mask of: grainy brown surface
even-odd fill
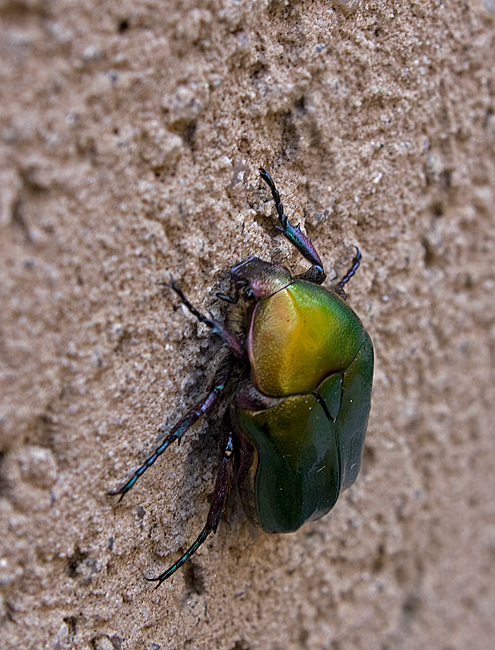
[[[495,636],[495,371],[495,5],[493,0],[387,2],[210,0],[198,1],[0,0],[0,216],[1,294],[0,647],[5,648],[295,650],[414,650],[492,650]],[[105,492],[131,473],[155,445],[161,424],[171,424],[204,393],[219,345],[156,284],[172,272],[197,306],[221,313],[213,292],[229,288],[224,269],[250,254],[304,268],[299,256],[274,231],[274,208],[256,173],[260,163],[274,174],[288,214],[308,231],[328,268],[341,272],[354,242],[363,250],[363,265],[349,286],[349,300],[373,338],[376,354],[374,397],[362,474],[331,514],[291,535],[268,536],[250,528],[235,497],[230,516],[189,565],[155,592],[142,577],[163,571],[197,535],[205,520],[217,462],[216,445],[204,422],[164,456],[117,508]]]

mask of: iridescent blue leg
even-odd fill
[[[205,414],[223,393],[230,378],[234,363],[233,355],[229,355],[222,363],[217,371],[209,393],[205,400],[186,414],[175,426],[164,441],[158,448],[143,464],[134,474],[128,482],[121,489],[108,493],[111,495],[120,495],[119,503],[127,492],[131,489],[138,479],[158,458],[168,447],[172,443],[176,441],[180,441],[182,435],[201,417]]]
[[[356,248],[356,254],[352,262],[351,268],[347,272],[343,278],[335,285],[334,290],[345,299],[347,299],[346,293],[344,289],[344,285],[352,278],[356,271],[359,267],[362,256],[358,247],[354,247]]]
[[[321,260],[310,240],[301,232],[299,224],[295,227],[291,225],[284,213],[279,193],[270,175],[263,169],[263,168],[259,168],[260,175],[270,188],[276,207],[281,227],[280,229],[284,235],[312,265],[310,269],[300,277],[317,284],[321,284],[326,277]]]
[[[173,278],[171,283],[160,283],[164,286],[167,286],[173,289],[187,309],[199,320],[211,328],[212,332],[221,337],[225,344],[233,353],[237,357],[242,359],[246,356],[246,352],[243,346],[225,326],[219,321],[213,318],[213,316],[210,312],[210,319],[201,313],[191,304]]]
[[[213,498],[209,511],[206,524],[199,536],[189,549],[181,556],[181,558],[162,574],[155,578],[145,578],[149,581],[157,582],[157,588],[168,578],[176,572],[198,549],[205,541],[211,532],[216,532],[218,524],[224,512],[228,495],[232,488],[234,480],[234,444],[232,432],[229,430],[223,441],[221,463],[216,480]]]

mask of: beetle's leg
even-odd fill
[[[131,489],[138,479],[158,458],[174,441],[180,441],[182,435],[201,417],[205,414],[223,393],[230,378],[234,363],[234,359],[232,355],[228,355],[224,360],[217,371],[209,393],[205,400],[187,413],[176,425],[158,448],[143,464],[134,474],[128,482],[121,489],[108,493],[111,495],[120,495],[119,502],[127,492]]]
[[[301,232],[299,224],[295,227],[291,225],[284,213],[279,193],[270,175],[263,169],[263,168],[259,168],[260,175],[270,188],[276,207],[281,226],[281,230],[284,235],[313,266],[301,277],[317,284],[321,284],[326,277],[321,260],[310,239]]]
[[[345,299],[347,299],[346,293],[344,289],[344,285],[352,278],[356,271],[359,267],[362,256],[358,247],[356,245],[356,254],[352,262],[351,268],[347,272],[343,278],[335,285],[334,290]]]
[[[147,578],[148,581],[154,581],[158,583],[157,587],[179,569],[198,549],[205,541],[211,532],[216,532],[217,527],[224,512],[228,495],[232,488],[234,480],[234,446],[233,435],[230,429],[229,429],[222,446],[222,455],[221,464],[217,475],[212,503],[209,510],[206,524],[202,531],[192,546],[183,554],[181,558],[166,571],[156,578]]]
[[[220,336],[225,344],[233,353],[237,357],[241,359],[245,358],[246,352],[243,346],[225,326],[223,323],[213,318],[213,316],[210,311],[210,319],[201,313],[191,304],[173,278],[171,283],[159,283],[173,289],[187,309],[201,322],[202,322],[211,328],[212,332]]]
[[[354,275],[356,271],[359,267],[362,256],[358,247],[356,245],[356,254],[353,259],[351,268],[347,271],[346,275],[342,278],[338,284],[339,287],[343,287],[350,279]]]

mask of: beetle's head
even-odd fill
[[[288,286],[292,281],[291,275],[287,268],[280,265],[267,262],[255,257],[252,257],[247,260],[235,266],[231,270],[231,274],[237,289],[243,291],[244,298],[248,300],[254,299],[259,300],[270,296]]]

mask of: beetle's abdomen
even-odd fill
[[[292,395],[282,400],[279,404],[265,411],[255,412],[239,409],[237,413],[238,425],[243,434],[249,438],[257,450],[257,467],[250,493],[246,485],[241,493],[246,512],[255,511],[256,522],[267,533],[293,532],[309,520],[316,519],[327,513],[334,506],[340,491],[340,462],[337,443],[336,424],[329,419],[315,395]],[[340,387],[340,374],[337,378]]]
[[[316,389],[322,379],[332,373],[345,370],[354,358],[364,339],[364,329],[358,317],[339,296],[321,287],[302,280],[295,280],[290,286],[259,302],[255,309],[249,334],[248,348],[255,384],[262,393],[272,396],[284,396],[309,393]]]
[[[340,493],[354,483],[360,468],[370,407],[373,370],[373,348],[369,336],[364,332],[364,341],[348,368],[325,378],[312,394],[295,395],[276,400],[274,405],[263,410],[236,407],[237,432],[241,439],[247,438],[255,448],[249,473],[240,476],[240,491],[246,513],[268,533],[293,532],[307,521],[317,519],[327,513],[334,505]]]

